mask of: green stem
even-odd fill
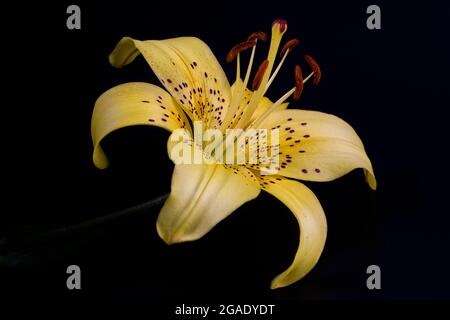
[[[31,246],[35,246],[44,245],[56,241],[60,241],[66,238],[78,235],[86,231],[88,231],[98,226],[104,225],[124,218],[136,215],[136,214],[146,212],[150,209],[163,203],[168,196],[168,194],[166,194],[150,201],[103,216],[69,226],[60,227],[50,231],[37,233],[26,237],[10,239],[4,238],[0,240],[0,255],[3,255],[29,248]]]

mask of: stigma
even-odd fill
[[[232,96],[229,109],[229,113],[222,124],[222,129],[235,128],[241,128],[246,129],[252,127],[257,127],[271,113],[282,103],[291,97],[295,100],[299,100],[303,91],[304,84],[311,78],[314,86],[320,82],[321,76],[321,71],[319,65],[316,60],[309,55],[304,55],[304,63],[306,63],[311,71],[309,75],[304,78],[300,64],[296,64],[294,70],[293,86],[256,119],[250,121],[259,103],[272,84],[288,57],[301,42],[295,38],[286,41],[280,50],[279,50],[282,39],[288,28],[288,24],[285,20],[277,19],[272,24],[269,50],[266,57],[254,73],[252,82],[250,82],[252,91],[247,90],[251,76],[256,49],[258,42],[264,42],[269,39],[265,32],[259,31],[253,33],[244,41],[234,46],[229,52],[226,57],[226,61],[230,63],[236,60],[236,84]],[[251,53],[248,62],[244,78],[241,80],[241,54],[251,49]],[[275,68],[276,58],[280,58]]]

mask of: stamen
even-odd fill
[[[285,51],[280,62],[279,61],[278,65],[275,70],[272,74],[268,81],[266,85],[265,91],[264,91],[263,95],[265,95],[265,94],[271,85],[277,75],[283,64],[288,54],[291,50],[296,44],[288,46],[287,48],[288,43],[286,43],[286,44],[282,51]],[[289,41],[296,40],[297,39],[293,39]],[[287,46],[286,50],[285,50],[285,46],[286,48]],[[297,42],[298,44],[298,39]]]
[[[265,33],[261,31],[260,31],[252,33],[248,38],[247,41],[252,41],[258,39],[264,42],[267,41],[268,37],[267,37],[266,33]]]
[[[267,117],[272,111],[286,100],[295,92],[296,88],[294,86],[292,89],[287,92],[267,109],[264,113],[249,126],[249,128],[257,128]]]
[[[251,95],[250,101],[245,109],[242,113],[242,117],[239,118],[237,123],[235,127],[243,128],[247,127],[251,119],[252,114],[254,113],[266,89],[266,86],[272,72],[273,65],[276,58],[279,46],[282,38],[287,29],[287,22],[283,20],[276,20],[272,26],[272,30],[271,41],[267,58],[268,62],[267,69],[263,74],[261,82],[258,89]]]
[[[269,88],[282,66],[288,54],[293,48],[299,44],[299,40],[297,39],[291,39],[285,44],[280,53],[280,57],[282,58],[277,67],[271,76],[266,86],[264,93],[265,94]]]
[[[307,55],[305,55],[304,58],[312,70],[314,74],[313,77],[313,85],[318,85],[319,81],[320,83],[321,76],[321,72],[320,68],[318,64],[311,56]]]
[[[305,84],[312,76],[313,78],[314,73],[315,72],[311,72],[305,79],[304,77],[303,84]]]
[[[295,68],[295,91],[293,97],[294,100],[299,100],[304,87],[303,82],[303,77],[301,67],[298,65],[296,65]]]
[[[237,82],[240,78],[240,56],[238,53],[237,59],[236,74],[236,80]]]
[[[287,92],[267,109],[263,112],[264,113],[258,117],[260,118],[255,119],[253,123],[249,125],[248,129],[249,128],[258,128],[258,127],[268,116],[270,114],[281,104],[285,101],[293,94],[296,92],[297,87],[295,86]],[[302,82],[303,84],[307,82],[314,74],[314,72],[311,72]]]
[[[288,49],[290,50],[288,51],[292,51],[293,48],[299,44],[299,40],[297,39],[292,39],[287,42],[286,43],[283,47],[280,53],[280,57],[283,57]]]
[[[240,104],[241,101],[247,87],[247,86],[250,76],[251,71],[253,64],[256,49],[256,45],[254,46],[253,46],[251,54],[243,84],[242,85],[240,89],[236,92],[236,98],[237,99],[233,98],[229,108],[229,110],[225,119],[223,122],[222,127],[226,128],[233,122],[232,115],[235,115],[238,110],[239,110]],[[239,54],[238,57],[240,56]]]
[[[259,67],[253,81],[252,86],[252,90],[254,91],[258,90],[264,75],[267,69],[269,62],[266,58]]]
[[[242,99],[243,94],[244,95],[250,76],[251,71],[253,64],[255,53],[256,45],[255,45],[252,50],[249,62],[247,68],[246,74],[244,80],[243,87],[242,85],[241,93],[237,101],[238,103],[239,104]]]
[[[229,52],[226,57],[226,62],[229,63],[233,61],[239,53],[252,47],[256,44],[256,41],[254,40],[250,41],[246,41],[238,44],[232,48]]]

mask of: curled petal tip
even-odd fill
[[[365,170],[365,175],[366,181],[370,188],[375,191],[377,188],[377,182],[375,176],[370,172]]]
[[[270,289],[273,289],[271,290],[282,288],[288,286],[292,284],[292,282],[286,281],[287,280],[280,275],[276,276],[271,282]],[[300,280],[299,278],[297,281]]]
[[[173,235],[168,232],[162,230],[162,229],[158,223],[156,224],[157,230],[157,232],[160,237],[167,245],[171,245],[177,242],[174,238]]]
[[[98,144],[94,149],[93,157],[92,157],[94,165],[99,169],[104,169],[108,168],[109,164],[108,158],[106,156],[104,152]]]
[[[111,65],[116,68],[121,68],[130,63],[141,53],[137,50],[135,40],[129,37],[123,37],[118,43],[114,49],[110,54],[108,58]]]
[[[276,289],[283,287],[284,286],[282,286],[278,283],[276,281],[272,281],[270,288],[271,289],[273,290]]]

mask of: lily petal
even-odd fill
[[[209,127],[218,127],[227,111],[230,100],[230,86],[225,74],[219,63],[207,45],[199,39],[194,37],[182,37],[158,41],[154,40],[140,41],[124,36],[110,55],[110,63],[116,67],[121,67],[132,62],[137,55],[142,54],[161,82],[194,121],[201,119]]]
[[[273,279],[271,286],[272,289],[288,286],[304,277],[316,264],[323,250],[325,244],[327,232],[327,224],[325,215],[320,203],[312,191],[302,183],[284,178],[271,176],[262,177],[263,190],[273,195],[285,204],[292,212],[298,221],[300,229],[299,245],[293,262],[288,269]]]
[[[230,214],[244,203],[257,197],[260,191],[259,185],[256,178],[250,171],[243,167],[227,168],[223,165],[189,164],[177,164],[173,172],[171,193],[166,201],[159,215],[157,222],[157,231],[161,238],[168,244],[199,239],[208,232],[218,223]]]
[[[314,181],[329,181],[340,177],[357,168],[364,168],[366,180],[372,189],[376,189],[376,181],[371,163],[366,153],[362,142],[351,126],[341,119],[329,114],[313,111],[291,109],[287,110],[275,111],[261,124],[260,128],[273,129],[277,127],[280,131],[280,175],[303,180]]]
[[[124,127],[138,125],[151,125],[161,127],[167,130],[172,131],[177,128],[186,128],[191,131],[187,118],[184,113],[173,100],[171,96],[164,90],[151,84],[145,83],[136,82],[122,84],[112,88],[103,93],[97,100],[94,107],[91,124],[91,133],[94,146],[93,160],[95,165],[101,169],[108,167],[108,160],[100,144],[103,138],[113,131]]]

